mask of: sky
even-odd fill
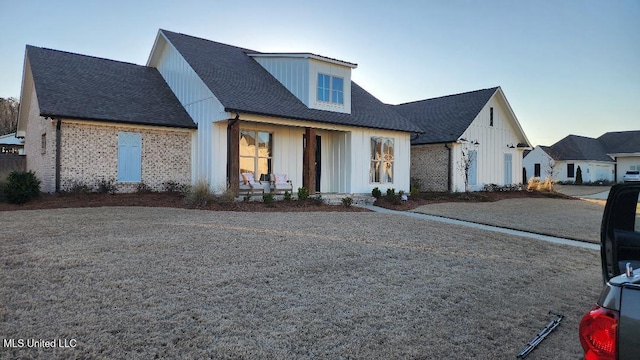
[[[352,79],[383,102],[394,104],[500,86],[532,146],[550,145],[570,134],[597,137],[608,131],[640,130],[640,0],[545,0],[529,1],[497,0],[385,1],[367,0],[280,1],[116,0],[104,1],[82,0],[0,0],[0,97],[19,97],[26,44],[145,65],[159,28],[264,52],[309,52],[358,64],[352,72]]]

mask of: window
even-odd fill
[[[394,140],[390,138],[372,137],[371,140],[371,153],[370,176],[370,183],[393,183]]]
[[[41,154],[45,154],[46,152],[46,133],[41,135]]]
[[[568,178],[572,178],[575,177],[574,164],[567,164],[567,176]]]
[[[141,182],[141,134],[132,132],[118,132],[118,155],[117,174],[119,182]]]
[[[534,177],[540,177],[541,175],[541,164],[537,163],[535,164],[534,165]]]
[[[494,108],[492,107],[490,107],[490,126],[494,126]]]
[[[240,155],[240,172],[244,173],[248,172],[253,173],[256,180],[260,180],[264,176],[271,174],[272,170],[272,134],[268,132],[263,132],[251,130],[241,130],[240,133],[239,151]]]
[[[317,96],[318,101],[335,103],[336,104],[344,104],[344,79],[339,77],[334,77],[329,75],[318,73]]]

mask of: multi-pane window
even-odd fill
[[[371,137],[371,152],[370,175],[370,183],[392,183],[393,181],[394,145],[394,140],[390,138],[376,137]]]
[[[541,164],[539,163],[535,163],[534,166],[534,177],[540,177],[541,175]]]
[[[264,132],[251,130],[241,130],[239,147],[240,157],[240,172],[245,173],[249,172],[254,174],[255,179],[258,180],[272,172],[272,134],[268,132]]]
[[[318,73],[317,94],[317,101],[328,102],[338,104],[344,104],[344,79],[339,77],[334,77],[329,75]]]

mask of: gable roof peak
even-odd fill
[[[447,95],[436,97],[418,100],[402,103],[396,105],[403,105],[419,103],[428,101],[435,100],[450,98],[460,96],[469,95],[473,95],[477,93],[482,92],[490,91],[493,93],[499,89],[500,89],[500,86],[496,86],[496,87],[481,89],[463,92],[461,93]]]

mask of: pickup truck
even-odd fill
[[[594,307],[583,316],[579,328],[579,336],[586,360],[605,359],[640,359],[640,183],[615,185],[611,188],[604,212],[600,231],[602,272],[605,285]]]

